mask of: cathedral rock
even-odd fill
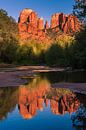
[[[30,9],[24,9],[20,14],[18,22],[19,36],[20,34],[21,39],[38,39],[42,40],[49,37],[49,35],[47,35],[49,32],[49,30],[52,34],[55,33],[58,35],[58,32],[60,32],[68,34],[75,34],[76,32],[80,30],[81,26],[81,24],[77,17],[73,15],[72,14],[68,15],[61,13],[57,13],[52,15],[51,18],[50,27],[48,21],[45,22],[45,24],[44,24],[44,20],[41,16],[41,18],[38,18],[38,16],[36,12]]]

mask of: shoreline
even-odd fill
[[[45,66],[16,66],[18,67],[8,68],[0,68],[1,72],[0,70],[0,87],[17,87],[21,85],[23,85],[27,83],[27,78],[31,78],[30,77],[34,78],[35,75],[40,72],[57,72],[55,71],[59,72],[58,71],[62,72],[66,70],[63,68],[53,68]],[[67,88],[73,91],[81,93],[86,94],[86,83],[55,83],[50,85],[52,86],[50,87],[61,88]],[[28,77],[26,78],[21,78],[23,77]],[[69,70],[68,72],[70,72]]]
[[[0,74],[0,87],[4,87],[9,86],[10,87],[11,86],[12,87],[21,85],[27,83],[27,79],[21,77],[34,77],[34,75],[40,72],[47,72],[54,71],[52,72],[59,71],[64,71],[64,69],[59,68],[55,69],[57,68],[53,68],[42,66],[17,66],[19,67],[9,68],[4,68],[2,69],[0,68],[1,69]]]

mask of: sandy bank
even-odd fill
[[[22,85],[28,82],[27,81],[25,78],[22,79],[22,77],[30,77],[34,77],[37,72],[43,72],[58,71],[64,71],[64,69],[55,68],[51,68],[43,66],[18,66],[20,67],[6,68],[0,68],[0,87],[13,87]],[[51,85],[52,87],[61,88],[68,88],[74,91],[76,91],[81,92],[86,94],[86,83],[56,83]]]
[[[37,72],[42,72],[57,71],[63,71],[64,69],[55,68],[51,68],[43,66],[18,66],[20,67],[6,68],[0,68],[0,87],[8,87],[12,86],[10,87],[17,86],[27,83],[27,80],[25,79],[20,78],[22,77],[30,77],[34,76]]]

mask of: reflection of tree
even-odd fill
[[[19,107],[20,113],[22,116],[22,117],[26,119],[31,118],[36,115],[36,112],[39,108],[39,110],[43,110],[43,104],[45,104],[45,106],[48,106],[48,103],[50,99],[50,106],[52,113],[57,114],[64,114],[67,110],[70,113],[76,111],[80,104],[79,100],[77,99],[75,94],[68,89],[62,89],[58,88],[60,89],[50,87],[50,83],[45,79],[42,79],[38,77],[34,79],[29,83],[29,84],[25,86],[21,86],[19,90]]]
[[[81,105],[76,112],[71,115],[71,120],[72,118],[73,125],[76,130],[85,130],[86,126],[86,106],[82,105]]]
[[[12,88],[6,87],[8,88],[0,88],[0,120],[1,120],[7,117],[8,112],[14,111],[12,110],[15,108],[17,101],[18,96],[17,93],[17,88]]]

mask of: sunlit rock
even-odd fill
[[[46,34],[51,34],[53,35],[55,32],[58,36],[58,32],[60,32],[68,34],[72,34],[72,35],[76,33],[76,32],[80,30],[81,26],[81,24],[77,17],[73,15],[69,15],[62,13],[56,13],[51,16],[50,27],[48,21],[45,22],[45,24],[44,24],[44,20],[41,16],[41,18],[38,18],[38,16],[36,12],[30,9],[24,9],[20,14],[18,22],[19,36],[20,34],[21,39],[35,39],[44,40],[44,39],[48,41],[48,40],[52,38],[51,37],[51,36]]]

